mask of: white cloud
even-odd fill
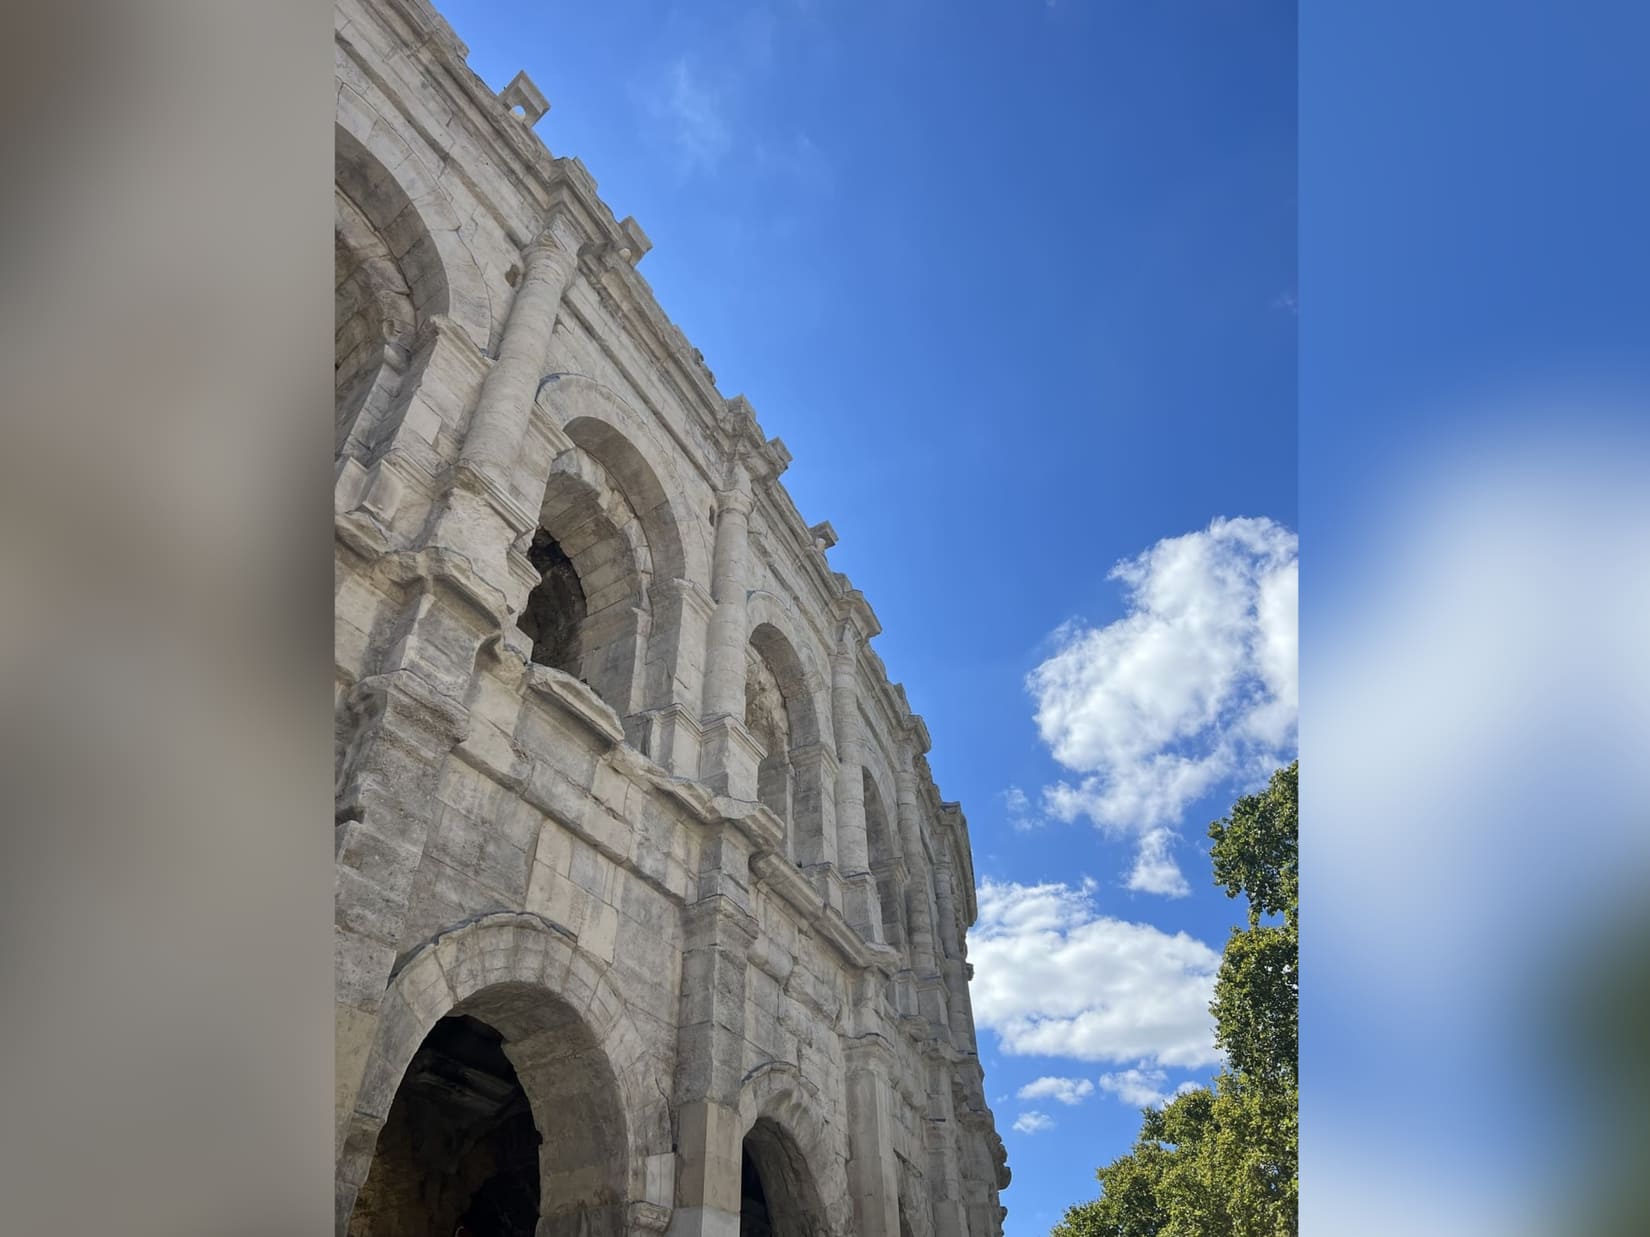
[[[1076,1105],[1094,1092],[1093,1084],[1087,1079],[1077,1079],[1062,1077],[1044,1076],[1018,1089],[1016,1096],[1022,1100],[1049,1098],[1067,1105]]]
[[[1035,1111],[1030,1111],[1020,1115],[1014,1122],[1012,1127],[1015,1131],[1029,1135],[1048,1130],[1054,1128],[1055,1122],[1045,1114]]]
[[[1138,1067],[1114,1073],[1103,1074],[1098,1080],[1101,1090],[1134,1107],[1161,1106],[1170,1096],[1163,1090],[1167,1076],[1164,1070]]]
[[[1129,612],[1104,628],[1069,622],[1054,633],[1055,651],[1027,677],[1040,734],[1056,759],[1079,777],[1043,789],[1043,809],[1062,821],[1084,816],[1107,832],[1136,836],[1139,849],[1129,888],[1177,896],[1188,892],[1173,855],[1174,827],[1188,805],[1230,779],[1255,786],[1294,753],[1298,707],[1298,537],[1266,518],[1216,519],[1204,530],[1160,541],[1137,557],[1120,561],[1109,574],[1127,588]]]
[[[684,170],[713,170],[731,147],[731,135],[719,95],[697,72],[685,56],[672,63],[651,109],[655,116],[668,122]]]
[[[1012,785],[1001,793],[1008,816],[1008,822],[1011,828],[1018,832],[1029,832],[1043,823],[1032,812],[1030,799],[1022,788]]]
[[[1164,1089],[1167,1078],[1165,1070],[1149,1068],[1143,1064],[1135,1068],[1102,1075],[1098,1080],[1100,1089],[1133,1107],[1161,1107],[1174,1097],[1199,1089],[1201,1084],[1190,1080],[1182,1082],[1170,1092]]]
[[[978,892],[979,918],[970,933],[970,956],[977,969],[971,989],[977,1024],[996,1032],[1006,1053],[1191,1068],[1218,1062],[1209,1005],[1221,955],[1185,933],[1167,934],[1147,924],[1131,923],[1100,915],[1093,904],[1094,883],[1022,885],[985,880]]]
[[[1173,836],[1169,830],[1162,828],[1153,828],[1140,838],[1134,866],[1126,886],[1133,890],[1178,897],[1190,893],[1190,888],[1168,850]]]

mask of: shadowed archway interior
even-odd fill
[[[806,1161],[792,1138],[775,1122],[765,1118],[757,1120],[743,1141],[741,1161],[741,1188],[740,1237],[810,1237],[825,1232],[824,1210]]]
[[[357,1202],[350,1227],[351,1237],[448,1237],[461,1232],[471,1237],[532,1237],[538,1219],[540,1139],[526,1094],[504,1050],[501,1032],[474,1017],[454,1014],[437,1022],[409,1065],[380,1137],[372,1169]]]
[[[503,983],[481,990],[436,1022],[408,1064],[388,1113],[348,1226],[351,1237],[621,1237],[629,1157],[627,1129],[616,1079],[602,1046],[576,1012],[552,992],[529,984]]]

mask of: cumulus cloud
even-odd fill
[[[1015,1121],[1012,1127],[1015,1131],[1029,1135],[1048,1130],[1054,1128],[1055,1122],[1045,1114],[1035,1111],[1029,1111],[1020,1115]]]
[[[1100,1076],[1099,1083],[1101,1090],[1134,1107],[1161,1106],[1169,1097],[1164,1088],[1167,1076],[1164,1070],[1137,1067]]]
[[[1077,1079],[1062,1077],[1044,1076],[1018,1089],[1016,1096],[1022,1100],[1050,1098],[1067,1105],[1077,1105],[1094,1092],[1093,1084],[1087,1079]]]
[[[1096,883],[1023,885],[985,880],[978,892],[979,919],[970,933],[970,956],[977,971],[971,988],[977,1024],[994,1031],[1009,1054],[1061,1056],[1085,1060],[1192,1068],[1217,1062],[1209,1004],[1221,955],[1183,932],[1170,934],[1146,924],[1126,922],[1099,914],[1093,900]]]
[[[1043,789],[1043,810],[1066,822],[1085,816],[1104,830],[1137,837],[1137,856],[1128,887],[1177,897],[1189,891],[1173,856],[1174,828],[1187,806],[1227,781],[1258,784],[1294,752],[1298,706],[1297,622],[1298,539],[1292,531],[1266,518],[1216,519],[1205,530],[1159,541],[1144,553],[1116,564],[1109,575],[1127,591],[1128,612],[1104,628],[1069,622],[1053,634],[1054,652],[1027,677],[1040,734],[1057,761],[1078,776]]]
[[[1098,1079],[1100,1089],[1132,1107],[1161,1107],[1177,1096],[1199,1089],[1200,1084],[1189,1080],[1181,1083],[1171,1091],[1165,1089],[1168,1074],[1163,1070],[1142,1066],[1103,1075]]]
[[[1184,896],[1191,891],[1169,850],[1173,834],[1166,828],[1154,828],[1146,832],[1139,841],[1135,863],[1127,883],[1130,889],[1170,896]]]
[[[1042,823],[1033,812],[1029,796],[1019,786],[1011,786],[1001,793],[1008,816],[1008,822],[1011,828],[1018,832],[1027,832],[1036,828]]]

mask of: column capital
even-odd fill
[[[701,584],[693,580],[678,578],[655,578],[649,586],[649,601],[655,610],[663,609],[666,603],[678,601],[695,609],[703,620],[708,620],[715,608],[715,602],[709,591]]]
[[[914,774],[917,757],[923,755],[932,750],[931,737],[924,719],[920,714],[908,713],[903,720],[904,741],[900,744],[901,752],[901,763]]]
[[[716,491],[718,517],[731,513],[748,516],[754,508],[754,496],[749,488],[729,488]]]
[[[547,226],[534,236],[523,249],[522,254],[526,268],[530,272],[539,264],[552,263],[559,267],[566,267],[569,273],[578,260],[578,245],[568,245],[568,238],[558,235],[553,226]]]
[[[683,920],[686,931],[685,948],[690,949],[710,947],[723,950],[743,963],[760,933],[759,924],[751,912],[724,894],[709,894],[683,907]]]
[[[848,639],[853,638],[861,648],[873,637],[881,632],[880,622],[859,589],[853,588],[848,584],[847,577],[838,574],[837,580],[845,589],[833,602],[833,613],[839,625],[838,632],[839,650]]]
[[[816,742],[792,748],[789,754],[790,761],[793,767],[799,770],[806,770],[818,767],[834,778],[839,765],[837,754],[833,748],[822,742]]]

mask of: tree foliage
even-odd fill
[[[1142,1129],[1130,1152],[1097,1171],[1103,1197],[1070,1208],[1050,1237],[1293,1237],[1297,1233],[1298,1171],[1298,764],[1277,770],[1264,791],[1239,799],[1228,816],[1210,825],[1214,879],[1232,897],[1245,896],[1249,902],[1248,927],[1234,930],[1225,948],[1211,1008],[1216,1020],[1216,1040],[1228,1060],[1213,1087],[1186,1092],[1159,1109],[1144,1109]]]

